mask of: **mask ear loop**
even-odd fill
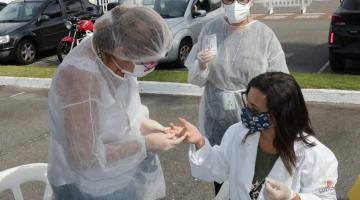
[[[157,66],[158,62],[153,62],[149,63],[145,64],[147,63],[141,63],[145,68],[145,72],[152,70]]]
[[[124,70],[121,68],[112,55],[110,56],[111,58],[111,60],[116,67],[118,72],[118,70],[122,73],[124,73]]]

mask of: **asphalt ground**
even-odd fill
[[[24,164],[40,162],[47,162],[48,132],[47,95],[48,90],[44,89],[35,89],[19,88],[8,86],[0,86],[0,171],[5,169]],[[360,153],[359,149],[360,143],[359,137],[360,133],[360,105],[330,104],[310,103],[308,105],[311,119],[318,138],[334,152],[338,159],[339,163],[339,179],[336,187],[339,199],[346,199],[346,194],[355,179],[360,173]],[[167,189],[167,195],[166,200],[180,199],[189,200],[196,199],[200,200],[204,199],[212,199],[213,195],[213,184],[195,180],[191,177],[187,155],[188,145],[182,144],[175,148],[166,152],[160,153],[160,158],[164,172]],[[150,117],[159,121],[165,125],[172,121],[176,121],[178,117],[185,117],[196,124],[199,99],[198,97],[182,96],[156,95],[142,95],[143,104],[148,105],[150,112]],[[29,195],[27,199],[41,199],[40,193],[42,185],[37,183],[24,184],[25,196]],[[8,191],[0,194],[0,200],[6,200],[13,199]]]

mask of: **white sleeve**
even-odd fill
[[[212,147],[207,139],[205,137],[205,145],[200,149],[196,151],[194,145],[190,145],[189,156],[190,163],[192,175],[195,177],[205,181],[215,181],[220,183],[228,179],[230,166],[229,158],[231,157],[231,151],[234,144],[232,143],[233,139],[233,132],[236,132],[230,127],[226,132],[220,146],[216,145]]]
[[[316,146],[309,149],[305,156],[310,159],[305,163],[301,170],[301,187],[299,195],[302,200],[337,200],[336,194],[335,187],[338,177],[338,162],[336,158],[332,152],[323,145],[317,144],[320,146]],[[311,152],[313,148],[320,148],[316,150],[318,152]]]
[[[188,56],[187,61],[186,59],[185,65],[188,69],[189,70],[188,75],[188,82],[190,83],[201,87],[205,85],[209,74],[209,68],[203,69],[200,68],[199,65],[197,58],[197,55],[199,51],[198,48],[199,43],[196,43],[193,47],[191,51]]]
[[[275,34],[271,31],[272,35],[273,34],[268,45],[268,52],[267,56],[268,60],[268,70],[266,71],[278,71],[286,73],[289,73],[284,52],[278,39]]]
[[[105,127],[105,123],[102,118],[105,113],[101,110],[100,89],[99,84],[94,76],[83,71],[78,72],[75,68],[67,72],[64,70],[58,79],[57,86],[57,93],[59,105],[58,109],[61,128],[57,131],[64,136],[63,149],[69,163],[72,169],[88,179],[92,180],[94,177],[101,178],[103,173],[115,172],[118,174],[126,173],[131,169],[138,165],[146,156],[146,150],[144,138],[140,133],[125,133],[125,127],[119,131],[119,136],[116,140],[108,141],[104,141],[103,136],[110,130]],[[92,169],[97,169],[98,174],[94,174]],[[75,83],[71,80],[77,80]]]

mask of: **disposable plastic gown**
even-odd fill
[[[138,90],[138,84],[136,78],[127,76],[123,78],[116,75],[105,66],[96,55],[90,38],[86,39],[67,56],[59,67],[53,80],[49,95],[49,123],[50,129],[49,164],[48,175],[50,183],[55,187],[66,185],[75,185],[83,194],[79,193],[77,197],[71,199],[79,199],[83,197],[111,195],[113,199],[155,199],[165,196],[165,184],[159,160],[156,154],[146,152],[144,138],[139,131],[141,117],[148,115],[146,107],[142,106]]]
[[[227,128],[231,125],[240,121],[240,113],[239,104],[241,100],[240,95],[240,91],[246,89],[248,82],[254,77],[262,73],[269,71],[280,71],[288,73],[284,52],[276,36],[271,29],[264,24],[258,21],[253,21],[244,27],[235,29],[234,27],[227,24],[225,20],[221,17],[209,22],[202,30],[199,36],[199,42],[194,45],[184,65],[189,69],[188,81],[201,87],[206,86],[201,101],[199,111],[199,126],[201,131],[208,139],[211,145],[220,144],[222,138]],[[217,44],[217,57],[209,63],[207,70],[200,70],[196,55],[201,51],[202,36],[216,34]]]

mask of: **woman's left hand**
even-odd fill
[[[181,124],[181,126],[176,126],[172,123],[170,124],[170,128],[172,128],[168,131],[166,132],[171,133],[177,137],[181,137],[185,135],[186,137],[184,140],[185,143],[191,144],[195,144],[196,148],[196,149],[200,149],[204,144],[204,140],[203,137],[197,127],[192,124],[185,119],[181,118],[179,118],[179,120]]]
[[[267,200],[292,200],[296,198],[294,197],[297,197],[296,193],[283,183],[272,179],[267,178],[265,182],[264,194],[264,198]]]
[[[154,120],[146,118],[143,118],[142,122],[141,120],[140,130],[141,134],[145,136],[152,133],[160,133],[158,132],[164,133],[171,128],[167,127],[165,127],[158,122]]]

